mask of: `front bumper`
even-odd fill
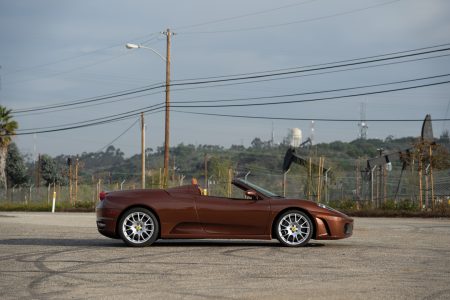
[[[341,239],[350,237],[353,233],[353,226],[354,222],[353,219],[334,216],[318,216],[315,218],[316,224],[316,235],[315,239],[320,240],[324,240]]]

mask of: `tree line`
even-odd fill
[[[138,183],[140,178],[141,154],[126,157],[120,149],[111,145],[103,151],[97,152],[84,152],[78,155],[70,156],[62,154],[54,157],[42,153],[37,160],[33,160],[29,155],[23,155],[15,143],[10,142],[7,147],[5,163],[5,168],[8,187],[38,185],[49,185],[55,183],[66,185],[69,179],[69,159],[71,164],[77,164],[79,183],[94,183],[99,179],[107,183],[119,182],[124,180]],[[288,139],[279,144],[273,144],[269,141],[265,141],[255,137],[248,148],[242,145],[233,145],[227,148],[216,145],[195,145],[182,143],[170,148],[170,176],[171,180],[189,179],[193,177],[204,178],[205,174],[205,164],[208,177],[217,178],[225,177],[228,169],[233,169],[234,175],[244,175],[249,171],[253,174],[281,174],[284,155],[289,146]],[[330,143],[322,143],[298,149],[297,153],[305,157],[326,157],[325,167],[332,167],[336,174],[352,173],[355,169],[355,160],[359,159],[363,161],[377,156],[381,147],[387,152],[413,147],[418,142],[418,138],[411,137],[397,138],[389,136],[383,140],[379,139],[357,139],[350,142],[335,141]],[[163,164],[163,146],[156,149],[146,148],[147,175],[153,182],[157,181]],[[434,168],[439,169],[448,169],[450,165],[449,147],[450,148],[448,131],[444,131],[440,138],[436,140],[438,146],[435,151],[436,161]],[[302,172],[300,168],[293,170],[298,173]]]

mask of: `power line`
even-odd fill
[[[121,121],[127,119],[129,119],[135,116],[140,114],[141,113],[137,113],[129,116],[115,118],[108,120],[96,122],[94,122],[87,124],[56,129],[52,129],[39,131],[35,131],[22,133],[16,133],[15,136],[26,135],[55,132],[64,131],[75,129],[100,125],[110,123]],[[152,112],[147,114],[152,114],[159,113],[164,111],[164,109],[156,109]],[[149,112],[153,110],[147,110],[149,111],[145,111],[145,112]]]
[[[441,81],[443,82],[438,82],[419,85],[400,88],[369,92],[359,93],[347,95],[335,96],[331,97],[315,98],[310,99],[296,100],[276,102],[253,103],[241,104],[233,104],[211,105],[174,105],[171,107],[180,108],[208,108],[231,107],[236,107],[259,106],[275,105],[296,103],[313,102],[331,100],[363,96],[379,94],[387,93],[406,90],[428,87],[446,84],[450,83],[450,81]]]
[[[287,5],[276,7],[269,9],[241,15],[209,21],[204,22],[180,27],[177,27],[177,30],[191,28],[206,25],[234,20],[251,16],[263,14],[283,9],[297,6],[311,3],[318,0],[310,0],[308,1],[303,1],[299,3],[295,3]],[[51,62],[42,64],[23,69],[11,71],[7,75],[14,73],[21,72],[32,69],[39,68],[47,66],[74,59],[85,56],[119,46],[123,45],[123,41],[122,43],[116,44],[102,48],[78,55],[61,59],[56,61]],[[331,17],[335,16],[359,11],[381,6],[400,1],[401,0],[395,0],[387,2],[351,11],[333,15],[315,18],[308,20],[303,20],[290,23],[296,23]],[[154,36],[160,32],[154,32],[154,33],[131,39],[132,40],[140,39],[145,37]],[[147,43],[155,39],[157,37],[153,37],[140,43],[143,44]]]
[[[33,81],[49,78],[56,77],[65,74],[72,73],[72,72],[92,67],[107,62],[112,61],[124,56],[133,54],[130,52],[126,52],[108,58],[91,63],[77,67],[67,70],[43,76],[39,76],[38,78],[34,78],[21,80],[10,82],[10,84],[14,84]]]
[[[255,97],[249,98],[226,99],[224,100],[207,100],[185,101],[176,101],[171,103],[183,103],[187,102],[191,103],[214,102],[228,102],[244,100],[252,100],[270,98],[275,98],[295,96],[332,92],[349,90],[363,88],[402,83],[428,79],[441,77],[450,75],[449,73],[445,75],[438,75],[429,77],[406,80],[388,83],[379,84],[362,86],[347,88],[330,90],[311,92],[291,94],[270,96]],[[95,106],[104,104],[106,103],[95,103],[81,106],[74,108],[66,108],[48,111],[40,112],[35,112],[27,113],[26,116],[32,115],[36,115],[63,111],[83,108]],[[141,95],[124,98],[108,101],[106,104],[136,99],[161,93],[163,91],[157,91],[159,92],[148,93]],[[173,89],[175,91],[186,90],[184,89]],[[308,75],[302,75],[305,76],[310,76]]]
[[[339,73],[341,72],[358,70],[372,68],[386,66],[404,63],[420,61],[430,59],[446,57],[450,56],[450,54],[445,54],[443,55],[439,55],[422,58],[411,59],[409,60],[404,60],[397,62],[390,62],[381,64],[355,67],[338,70],[319,72],[308,74],[294,75],[278,78],[260,79],[251,81],[239,82],[234,82],[222,84],[218,84],[203,86],[198,86],[173,89],[173,91],[181,91],[188,90],[203,89],[228,86],[243,85],[257,83],[273,81],[283,80],[295,78],[300,78],[305,77],[322,75],[327,74]]]
[[[33,81],[38,80],[45,78],[57,77],[57,76],[70,73],[97,65],[114,60],[120,57],[121,57],[132,54],[130,52],[126,52],[108,58],[84,65],[67,70],[51,74],[45,76],[41,76],[37,78],[26,79],[22,80],[14,81],[10,82],[10,84],[14,84]],[[147,42],[155,39],[156,38],[152,38],[147,41]]]
[[[74,68],[67,70],[51,74],[44,76],[39,76],[38,78],[34,78],[26,79],[15,81],[10,82],[9,84],[14,84],[27,82],[44,79],[45,78],[49,78],[54,77],[65,74],[91,67],[100,64],[117,59],[118,58],[126,55],[130,55],[129,51],[121,54],[101,60],[97,61],[98,62],[91,63]]]
[[[5,74],[6,75],[23,72],[26,71],[40,68],[45,67],[63,62],[64,62],[82,57],[106,50],[116,47],[121,46],[123,46],[125,42],[120,43],[109,46],[97,49],[77,55],[68,57],[50,62],[44,63],[39,65],[31,66],[26,68],[15,70],[13,70]],[[149,34],[139,37],[134,38],[134,40],[148,37],[153,36],[157,34],[159,34],[159,32],[156,32]]]
[[[310,74],[295,75],[279,78],[262,79],[244,82],[236,82],[204,86],[196,86],[188,88],[187,87],[183,88],[173,89],[173,92],[179,91],[199,89],[228,86],[247,84],[264,82],[278,80],[284,80],[288,79],[321,75],[363,69],[383,66],[408,62],[418,61],[426,59],[445,57],[450,56],[450,54],[407,60],[396,62],[392,62],[369,66],[365,66],[340,70],[327,71]],[[81,100],[79,103],[67,103],[61,104],[62,108],[67,106],[70,108],[58,109],[54,109],[51,107],[46,106],[38,107],[38,111],[44,110],[43,112],[34,112],[35,108],[28,108],[31,110],[23,111],[13,112],[22,116],[36,115],[70,110],[95,106],[130,100],[158,94],[165,91],[157,91],[159,92],[148,93],[136,96],[113,100],[106,103],[97,103],[73,107],[69,107],[81,104]],[[122,95],[109,94],[113,96],[102,99],[98,99],[98,101],[111,99],[117,97],[121,97]],[[140,88],[141,90],[132,89],[128,91],[134,91],[139,93],[148,89]],[[90,98],[85,98],[91,102],[96,102],[95,96]],[[157,86],[151,89],[157,89],[164,86],[161,83],[161,86]],[[50,111],[45,110],[53,109]]]
[[[252,76],[243,76],[235,78],[217,79],[212,80],[196,81],[181,83],[174,83],[169,86],[178,86],[195,85],[243,80],[254,79],[300,73],[309,72],[327,69],[339,68],[349,66],[371,63],[402,58],[438,52],[450,50],[450,48],[445,48],[443,49],[437,49],[424,52],[409,54],[393,57],[374,59],[367,61],[362,61],[337,65],[321,67],[325,64],[314,65],[320,67],[299,70]],[[157,89],[166,87],[161,83],[156,83],[146,87],[122,91],[95,97],[87,98],[64,103],[46,106],[26,108],[23,109],[13,110],[13,114],[39,111],[62,107],[73,106],[81,104],[107,100],[114,98]],[[403,51],[404,54],[415,50]],[[354,61],[355,60],[347,60],[347,62]],[[332,64],[334,63],[328,63],[325,65]],[[388,54],[379,56],[386,56]],[[423,59],[422,57],[417,60]],[[367,67],[373,67],[372,65]]]
[[[350,10],[339,13],[332,14],[319,17],[317,17],[288,22],[267,25],[242,28],[226,30],[205,31],[189,32],[190,31],[185,32],[181,31],[180,34],[205,34],[228,33],[249,31],[253,31],[271,28],[288,26],[289,25],[304,23],[316,21],[346,15],[352,14],[371,9],[383,6],[393,4],[402,0],[395,0],[391,1],[385,2],[379,4],[363,7],[358,9]]]
[[[310,0],[308,1],[304,1],[287,5],[276,7],[269,9],[259,11],[231,17],[223,18],[215,20],[209,21],[204,22],[191,25],[184,26],[175,28],[174,30],[178,31],[181,29],[185,29],[197,27],[207,25],[229,21],[240,19],[252,16],[264,14],[283,9],[302,5],[317,1],[318,0]]]
[[[238,98],[231,99],[201,100],[179,101],[175,101],[171,103],[204,103],[227,102],[245,101],[266,99],[281,98],[307,95],[337,92],[359,89],[373,87],[398,84],[419,81],[440,78],[450,76],[450,73],[444,74],[426,77],[412,79],[392,82],[382,83],[369,85],[365,85],[353,87],[336,89],[318,91],[286,94],[254,97]]]
[[[29,128],[25,129],[17,130],[18,135],[23,134],[29,134],[31,130],[35,133],[48,132],[45,130],[55,131],[59,131],[59,129],[71,129],[84,127],[99,124],[108,123],[112,121],[117,121],[125,119],[138,115],[142,112],[146,113],[151,112],[155,112],[155,111],[159,112],[159,110],[163,108],[161,105],[157,106],[158,105],[154,105],[147,107],[138,109],[118,114],[111,115],[100,118],[88,120],[72,123],[50,126],[38,128]]]
[[[318,71],[328,69],[343,67],[358,65],[384,61],[409,57],[446,51],[450,50],[450,48],[446,48],[442,49],[438,49],[426,51],[420,53],[406,54],[398,56],[383,58],[373,59],[365,61],[357,62],[352,62],[331,66],[321,66],[300,70],[279,72],[275,72],[270,74],[255,75],[249,76],[243,76],[234,78],[220,79],[197,81],[182,83],[178,83],[172,84],[172,86],[193,85],[220,82],[244,80],[262,78],[269,77],[286,75],[300,73],[305,72]]]
[[[27,108],[15,110],[12,111],[13,114],[35,111],[46,110],[54,108],[64,107],[77,105],[87,103],[95,102],[112,99],[113,98],[125,96],[134,94],[142,92],[157,89],[166,86],[158,83],[146,87],[135,89],[126,90],[100,96],[87,98],[82,99],[64,103],[44,106]]]
[[[349,59],[331,62],[310,65],[285,68],[268,70],[256,72],[252,72],[233,74],[214,76],[187,79],[171,80],[175,82],[186,81],[196,81],[201,80],[223,78],[232,77],[245,76],[259,74],[279,72],[293,70],[308,68],[313,68],[323,66],[339,64],[376,58],[401,54],[426,50],[437,48],[446,47],[450,45],[450,43],[440,44],[431,46],[416,48],[415,49],[399,51],[381,54],[363,57]],[[421,55],[418,52],[417,55]]]
[[[111,145],[120,138],[132,128],[139,120],[138,118],[136,121],[132,123],[129,127],[118,136],[115,138],[110,142],[104,146],[102,147],[98,150],[95,152],[99,152]]]
[[[53,132],[74,129],[108,123],[125,119],[135,116],[143,112],[159,112],[165,108],[163,103],[150,106],[110,116],[100,118],[93,120],[89,120],[80,122],[61,125],[50,127],[27,129],[20,130],[16,135],[24,135],[29,134]],[[230,107],[257,106],[278,105],[283,104],[320,101],[338,99],[385,93],[433,86],[450,83],[450,81],[444,81],[442,82],[432,83],[406,87],[393,89],[370,92],[354,94],[320,98],[297,100],[278,102],[254,103],[240,104],[214,105],[204,105],[200,106],[186,105],[172,105],[172,107],[197,108],[207,108]],[[209,115],[226,116],[234,116],[230,115],[211,114]],[[319,120],[329,121],[337,119],[320,119]],[[208,114],[206,113],[199,113],[189,112],[193,114]],[[67,126],[62,128],[54,128],[57,127],[61,127],[63,126]],[[32,131],[30,132],[22,132],[24,131]],[[245,117],[247,116],[237,116],[240,117]],[[247,117],[252,118],[253,117],[249,116]]]
[[[106,102],[88,104],[80,106],[57,109],[48,111],[34,112],[26,113],[19,115],[22,117],[24,116],[39,115],[51,113],[78,109],[90,107],[107,104],[131,100],[161,93],[161,91],[150,93],[129,97],[112,100],[111,100],[105,103]]]
[[[297,121],[312,121],[335,122],[354,122],[361,121],[358,119],[346,119],[324,118],[300,118],[282,117],[260,116],[244,115],[222,114],[211,113],[193,112],[186,111],[172,110],[174,112],[187,114],[200,115],[212,116],[221,117],[240,118],[255,119],[278,120]],[[367,122],[423,122],[423,119],[368,119]],[[450,120],[450,118],[440,118],[436,119],[433,119],[433,122],[448,121]]]

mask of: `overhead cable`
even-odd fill
[[[173,112],[186,114],[201,115],[219,117],[237,118],[256,119],[276,120],[297,121],[311,121],[334,122],[357,122],[362,121],[359,119],[347,119],[325,118],[315,118],[309,117],[305,118],[283,117],[262,116],[246,115],[224,114],[211,113],[195,112],[188,111],[172,110]],[[365,122],[423,122],[423,118],[421,119],[366,119]],[[433,120],[433,122],[448,121],[450,120],[450,118],[438,118]]]

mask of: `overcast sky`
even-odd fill
[[[147,86],[165,81],[165,62],[147,49],[127,50],[124,46],[126,42],[141,43],[156,50],[165,56],[165,37],[159,33],[169,27],[177,34],[172,38],[172,80],[267,71],[313,65],[416,49],[450,43],[450,0],[390,0],[216,1],[207,0],[175,1],[123,1],[0,0],[0,73],[1,79],[0,104],[15,110],[59,104]],[[172,87],[171,102],[259,97],[340,89],[410,80],[450,73],[450,50],[386,62],[412,61],[367,68],[334,72],[313,72],[297,74],[306,76],[236,85],[214,86],[207,88],[185,89],[199,86]],[[424,88],[314,102],[242,107],[200,108],[173,108],[177,110],[220,114],[298,118],[360,119],[361,102],[365,104],[367,119],[423,119],[428,112],[434,119],[449,118],[450,84],[441,84]],[[233,144],[248,146],[255,136],[269,141],[273,125],[276,143],[281,141],[291,127],[302,129],[304,138],[310,135],[310,121],[291,121],[218,117],[171,112],[171,144],[218,144],[227,147]],[[116,138],[138,119],[134,117],[117,122],[60,132],[16,136],[15,140],[23,153],[73,154],[98,150]],[[163,102],[164,90],[157,89],[132,99],[115,98],[100,105],[54,111],[47,110],[15,115],[21,130],[48,127],[95,119],[138,109]],[[358,136],[358,122],[331,122],[315,121],[314,142],[351,141]],[[337,96],[399,88],[448,81],[450,76],[346,91],[292,97],[241,101],[235,103],[263,103]],[[419,136],[421,122],[369,122],[368,138]],[[147,134],[147,147],[156,148],[164,142],[164,113],[146,114]],[[128,155],[140,152],[140,127],[136,124],[113,144]],[[434,131],[436,136],[450,126],[450,122],[434,122]]]

